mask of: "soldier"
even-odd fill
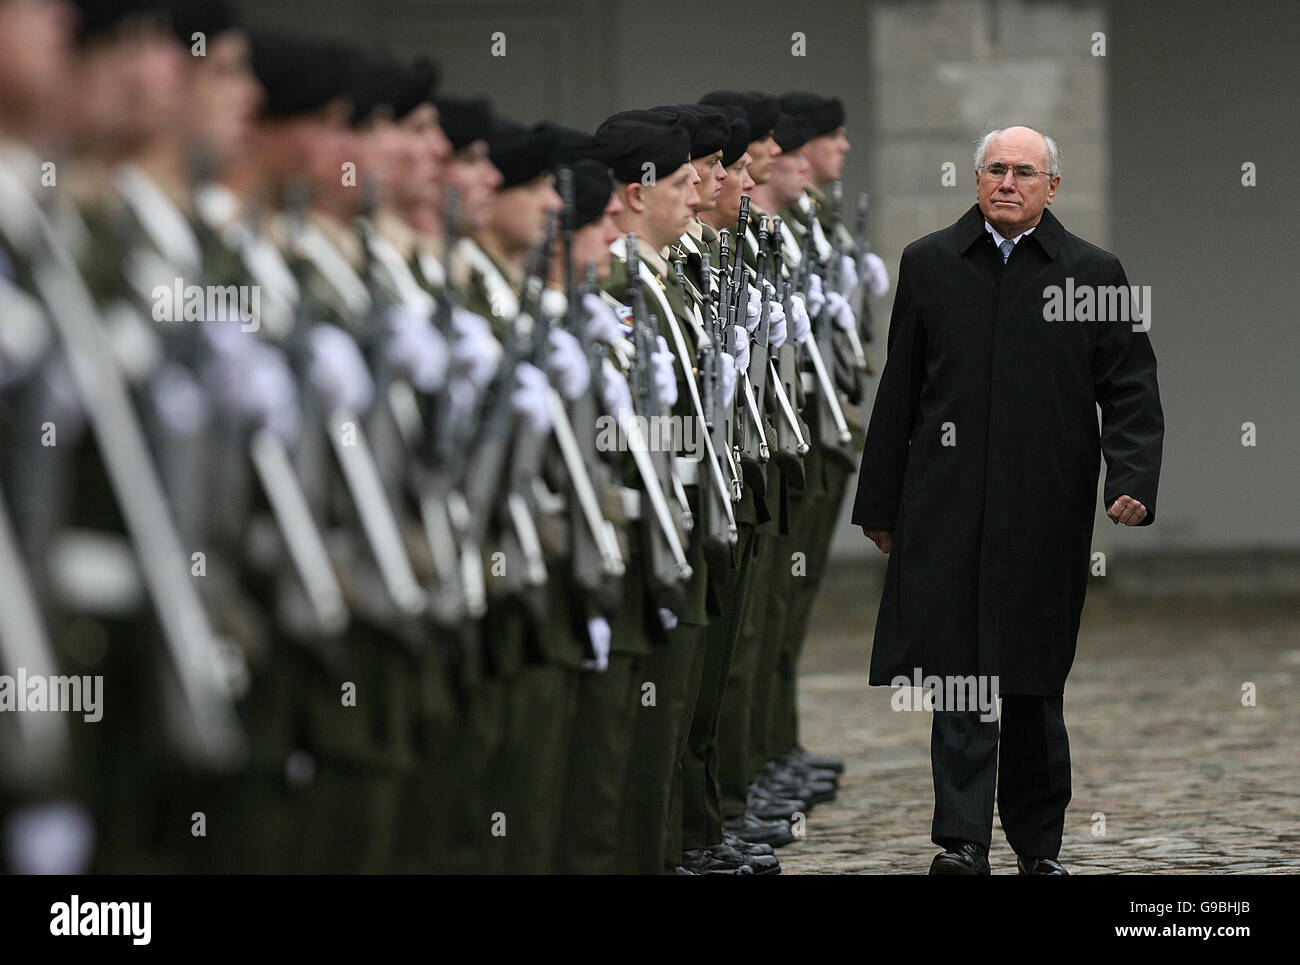
[[[49,612],[43,550],[60,501],[58,489],[71,481],[56,472],[57,447],[43,448],[39,438],[53,427],[70,443],[80,406],[64,365],[54,329],[31,281],[29,263],[40,222],[38,199],[44,191],[40,155],[61,132],[60,102],[70,63],[73,13],[65,3],[0,2],[0,227],[0,318],[0,434],[6,441],[0,456],[0,596],[0,673],[13,676],[22,668],[33,676],[78,671],[75,658],[57,648]],[[94,831],[83,790],[75,785],[74,729],[95,726],[74,715],[5,713],[0,726],[0,823],[5,846],[0,866],[12,873],[82,873],[91,861]]]
[[[787,220],[800,240],[806,231],[812,231],[810,249],[816,258],[817,292],[821,291],[824,276],[838,280],[838,292],[827,287],[825,311],[834,318],[833,337],[837,357],[852,357],[850,333],[862,331],[861,321],[850,305],[858,289],[851,239],[843,225],[835,226],[831,202],[822,191],[839,179],[849,144],[844,132],[844,110],[840,100],[803,91],[781,96],[782,109],[806,119],[812,126],[813,136],[801,150],[808,165],[803,196],[786,210]],[[811,530],[807,532],[806,577],[795,585],[786,629],[785,664],[791,672],[780,677],[772,746],[786,756],[824,770],[842,771],[842,762],[809,753],[797,741],[797,667],[813,604],[828,562],[829,549],[847,482],[853,471],[853,452],[862,446],[862,427],[850,398],[861,398],[854,365],[834,365],[839,383],[839,404],[854,438],[849,447],[828,446],[822,464],[820,507],[808,509]],[[863,294],[878,297],[888,291],[888,279],[879,257],[870,254],[865,263]],[[828,419],[826,407],[816,406],[810,409],[814,421]],[[824,439],[820,425],[814,424],[813,435]],[[837,230],[840,236],[834,245],[829,239]]]

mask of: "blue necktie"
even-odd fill
[[[1006,263],[1013,248],[1014,248],[1015,242],[1010,239],[1006,239],[1000,244],[999,249],[1001,253],[1004,264]]]

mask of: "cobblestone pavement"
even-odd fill
[[[1061,856],[1070,873],[1300,873],[1300,712],[1296,698],[1300,675],[1300,601],[1284,598],[1247,602],[1206,598],[1138,601],[1090,588],[1076,658],[1065,692],[1065,716],[1071,744],[1073,787]],[[800,700],[803,744],[818,752],[842,756],[847,764],[838,798],[810,813],[807,837],[780,851],[784,873],[924,873],[937,849],[929,840],[933,798],[929,767],[930,713],[891,710],[892,689],[865,685],[879,576],[871,569],[841,567],[823,588],[803,662]],[[995,818],[991,862],[994,873],[1015,873],[1015,859]],[[1254,684],[1256,706],[1243,706],[1243,686]]]

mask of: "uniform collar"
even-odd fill
[[[984,216],[976,202],[959,220],[955,226],[958,249],[961,253],[965,253],[977,242],[986,237],[992,237],[986,229]],[[1051,259],[1056,259],[1065,230],[1049,209],[1045,209],[1038,224],[1028,238],[1034,240]]]

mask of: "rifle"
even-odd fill
[[[638,240],[634,233],[625,237],[628,300],[632,309],[634,355],[630,383],[635,413],[616,413],[643,484],[644,493],[649,501],[654,523],[643,527],[650,595],[657,606],[680,613],[685,601],[683,585],[691,579],[693,571],[687,561],[683,538],[690,528],[690,517],[684,514],[674,517],[668,503],[668,493],[673,493],[680,502],[685,497],[671,464],[671,454],[660,445],[652,451],[642,432],[642,425],[653,425],[652,419],[663,420],[664,409],[654,385],[650,355],[657,346],[657,323],[654,316],[647,317],[643,289],[640,277]]]
[[[0,669],[9,675],[24,669],[31,676],[51,677],[57,673],[57,659],[47,636],[39,605],[25,566],[16,534],[10,522],[4,494],[0,489]],[[68,753],[69,737],[63,715],[56,713],[17,713],[5,715],[13,720],[14,735],[0,734],[0,775],[28,787],[42,787],[57,774]]]
[[[596,448],[597,418],[596,396],[602,376],[602,352],[586,334],[581,305],[582,293],[594,290],[595,265],[589,265],[588,276],[581,289],[577,286],[573,257],[574,207],[572,169],[563,166],[558,173],[558,186],[564,206],[562,222],[563,259],[567,299],[565,327],[581,344],[589,364],[590,389],[565,409],[557,394],[551,401],[555,437],[567,470],[574,530],[572,565],[576,584],[595,600],[602,613],[615,614],[622,601],[621,579],[625,564],[615,528],[601,511],[600,493],[612,493],[616,485],[609,466],[599,458]]]
[[[545,620],[547,571],[535,522],[535,496],[531,486],[536,476],[545,439],[523,429],[514,412],[511,399],[515,386],[516,370],[521,361],[536,362],[545,343],[545,323],[539,321],[541,292],[549,262],[549,251],[554,221],[547,228],[547,237],[532,247],[518,313],[507,333],[503,357],[481,404],[476,443],[467,463],[463,488],[468,506],[471,538],[477,546],[485,545],[489,526],[496,522],[501,551],[505,559],[503,577],[506,597],[521,601],[535,622]]]
[[[816,383],[818,400],[818,438],[823,451],[830,453],[836,452],[838,446],[849,442],[851,438],[835,386],[824,360],[827,352],[833,353],[833,326],[829,315],[823,309],[812,322],[812,336],[805,344],[805,357],[813,371]],[[799,290],[806,291],[809,277],[812,273],[812,220],[803,237],[800,268],[798,275]]]
[[[716,276],[711,269],[709,253],[705,250],[700,257],[705,284],[706,328],[711,332],[714,344],[722,350],[714,355],[711,370],[707,375],[712,403],[706,405],[706,413],[712,407],[714,425],[709,428],[714,434],[714,450],[726,457],[731,488],[731,499],[733,503],[741,501],[743,493],[743,482],[734,446],[734,416],[737,411],[735,399],[727,408],[717,404],[716,389],[722,377],[722,353],[735,357],[735,330],[730,321],[730,291],[726,260],[729,254],[727,231],[720,232],[720,267]]]
[[[737,421],[735,447],[744,480],[759,495],[766,491],[766,478],[762,466],[770,457],[762,408],[751,379],[753,349],[751,345],[751,367],[741,374],[736,401],[741,414]],[[732,326],[739,325],[746,333],[745,338],[751,338],[746,325],[749,288],[742,252],[749,223],[750,200],[748,195],[742,195],[735,239],[736,245],[729,284],[731,289],[729,322]]]
[[[837,180],[831,184],[832,214],[831,245],[831,264],[828,269],[827,290],[838,290],[838,279],[840,263],[844,248],[842,240],[843,232],[841,214],[843,192],[842,183]],[[845,333],[852,351],[854,366],[860,371],[866,371],[867,363],[856,328]],[[859,212],[862,226],[865,227],[865,209],[860,207]]]
[[[792,400],[796,398],[799,386],[799,368],[792,331],[779,349],[775,361],[769,356],[769,378],[778,407],[778,417],[776,422],[777,444],[776,461],[787,483],[801,488],[806,480],[801,458],[808,450],[809,446],[802,434]],[[772,218],[772,273],[777,289],[777,298],[789,318],[791,314],[791,286],[789,280],[781,278],[784,261],[781,238],[782,220],[779,216]]]
[[[318,518],[323,521],[328,511],[328,450],[333,454],[389,602],[403,615],[412,616],[423,611],[428,601],[414,573],[380,471],[374,459],[360,414],[344,410],[310,389],[308,337],[316,322],[306,298],[300,298],[295,308],[295,317],[290,340],[291,353],[303,384],[309,387],[304,394],[304,434],[296,453],[301,479],[316,481],[317,490],[309,495]],[[301,290],[306,291],[306,257],[302,251],[305,206],[299,203],[288,209],[290,265]]]
[[[487,605],[481,544],[474,540],[468,503],[456,481],[463,480],[467,435],[473,430],[472,413],[459,409],[450,390],[440,398],[428,400],[431,409],[422,459],[415,466],[420,513],[428,539],[434,578],[432,613],[444,629],[463,628],[466,647],[473,647],[466,618],[474,622],[485,616]],[[443,213],[444,268],[445,284],[434,313],[433,322],[450,347],[455,337],[452,322],[453,312],[463,303],[451,265],[459,239],[459,191],[449,184],[444,198]]]
[[[706,451],[702,458],[708,465],[711,485],[700,482],[700,509],[703,519],[704,548],[709,559],[720,566],[729,564],[731,560],[731,548],[739,538],[731,505],[731,486],[727,484],[721,472],[714,437],[714,427],[721,424],[713,416],[712,397],[707,407],[700,398],[692,397],[697,406],[697,420]],[[716,373],[721,356],[717,341],[713,340],[699,347],[698,369],[702,373],[712,367]],[[674,270],[683,293],[687,290],[683,258],[674,259]]]
[[[872,250],[867,236],[867,216],[869,197],[868,192],[860,192],[859,197],[854,230],[855,250],[859,259]],[[868,300],[865,296],[860,300],[859,311],[857,317],[864,341],[871,341],[873,325],[871,311]],[[869,363],[862,368],[869,371]],[[863,361],[866,362],[864,353]]]
[[[244,741],[220,667],[216,638],[189,574],[188,561],[121,371],[116,367],[95,302],[76,268],[52,236],[48,224],[42,222],[33,255],[32,279],[35,292],[44,302],[68,359],[70,370],[122,516],[159,624],[174,676],[177,700],[167,702],[174,739],[188,752],[211,767],[223,769],[238,765],[244,753]]]
[[[758,253],[756,267],[756,286],[760,292],[761,304],[759,321],[751,348],[748,380],[752,388],[752,395],[760,415],[765,412],[767,379],[769,370],[770,300],[769,284],[766,275],[769,252],[768,217],[760,216],[758,235]],[[746,432],[742,450],[742,458],[753,465],[766,461],[770,454],[764,455],[762,450],[766,448],[766,434],[760,417],[755,433]],[[742,303],[747,297],[747,287],[741,297]]]

